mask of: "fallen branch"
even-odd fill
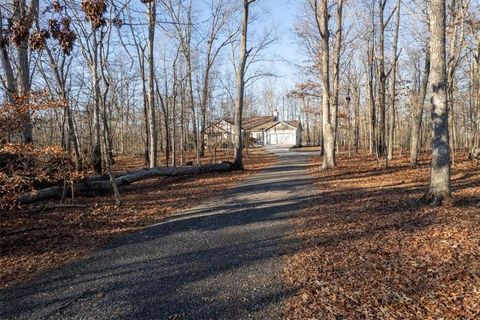
[[[216,164],[203,165],[195,166],[173,167],[158,167],[150,169],[144,169],[127,173],[123,175],[115,177],[115,181],[118,187],[128,185],[132,183],[150,178],[164,176],[179,176],[192,175],[210,172],[223,172],[232,170],[232,164],[227,162]],[[112,190],[112,182],[104,179],[109,177],[97,177],[91,177],[82,182],[74,184],[75,193],[95,192]],[[23,204],[60,197],[64,190],[63,185],[39,190],[33,194],[32,193],[24,194],[20,197],[19,202]]]

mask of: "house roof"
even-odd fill
[[[263,130],[276,123],[276,117],[274,116],[255,116],[253,117],[247,117],[243,119],[242,123],[242,127],[244,130],[253,131],[257,130],[259,131]],[[230,118],[224,118],[223,120],[232,124],[234,124],[234,121]]]
[[[285,123],[295,128],[300,128],[300,121],[296,120],[284,121],[277,121],[276,116],[255,116],[253,117],[248,117],[244,118],[242,122],[242,126],[243,130],[252,131],[262,131],[274,126],[280,123]],[[233,125],[234,124],[234,120],[230,118],[223,118],[222,120],[227,122]]]
[[[288,121],[282,121],[296,128],[299,128],[301,125],[300,121],[296,120],[292,120]]]
[[[268,129],[269,129],[279,124],[285,124],[296,129],[300,127],[300,122],[297,120],[293,120],[289,121],[276,121],[270,124],[268,127],[264,128],[265,130]]]

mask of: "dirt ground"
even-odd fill
[[[419,168],[411,168],[406,157],[391,162],[389,168],[383,168],[372,156],[360,155],[350,159],[345,156],[339,156],[338,167],[332,170],[320,171],[320,156],[313,159],[311,171],[314,183],[320,194],[295,221],[298,227],[297,237],[302,238],[305,244],[302,250],[288,257],[284,276],[287,283],[298,291],[285,305],[285,318],[290,319],[480,319],[480,166],[466,160],[466,155],[458,155],[452,173],[453,201],[445,206],[437,208],[421,205],[418,200],[427,189],[429,175],[428,158],[423,156]]]
[[[35,211],[31,208],[21,211],[1,213],[0,229],[1,233],[0,240],[1,253],[0,258],[1,271],[0,288],[5,288],[27,280],[39,273],[59,266],[89,253],[116,236],[133,231],[156,222],[167,216],[193,206],[221,192],[249,175],[270,165],[275,161],[274,156],[260,149],[250,150],[244,161],[246,172],[211,173],[188,177],[165,177],[146,180],[124,187],[120,189],[122,206],[116,208],[111,195],[98,195],[94,197],[78,197],[73,203],[82,207],[58,208],[41,211],[37,209],[54,203],[45,203],[35,204]],[[143,160],[141,156],[118,156],[114,170],[119,171],[137,169],[143,167]],[[222,153],[216,160],[231,160],[230,154]]]

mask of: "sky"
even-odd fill
[[[274,28],[277,39],[266,51],[265,55],[274,59],[273,65],[274,71],[279,77],[271,81],[281,86],[288,87],[293,87],[296,81],[299,69],[293,65],[293,61],[297,63],[306,59],[301,49],[294,40],[294,29],[300,7],[303,3],[303,0],[258,0],[251,10],[252,14],[260,14],[259,20],[254,27],[269,30]]]

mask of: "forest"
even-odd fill
[[[479,318],[480,248],[480,0],[471,0],[23,0],[0,1],[0,218],[1,304],[6,306],[0,315],[4,319],[104,317],[179,319],[370,319]],[[79,278],[69,295],[58,288],[69,285],[72,277]],[[128,300],[140,294],[152,296],[153,302]],[[36,301],[35,307],[26,308],[24,298]],[[44,285],[51,290],[49,298],[40,294]],[[142,288],[122,296],[125,287]],[[159,248],[152,250],[143,233]],[[111,277],[110,268],[124,271]],[[141,280],[153,271],[152,282]],[[83,269],[97,277],[90,281]],[[117,258],[115,250],[125,253]]]

